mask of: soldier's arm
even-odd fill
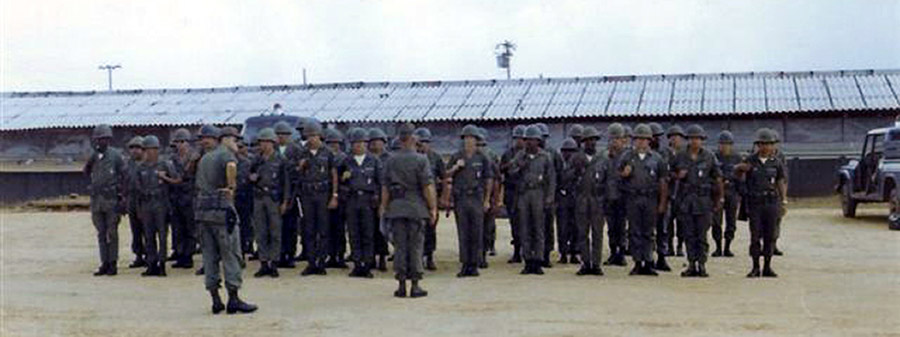
[[[282,190],[283,204],[288,205],[290,204],[291,197],[293,194],[290,178],[290,165],[282,161],[278,168],[281,172],[280,177],[281,182],[275,182],[282,184]]]
[[[546,165],[545,174],[548,180],[548,182],[546,186],[545,195],[547,199],[547,203],[551,204],[554,202],[554,198],[555,192],[557,188],[557,182],[555,169],[551,161],[550,165]]]
[[[161,178],[170,184],[180,184],[182,181],[182,176],[178,172],[170,161],[166,161],[166,165],[165,176]]]

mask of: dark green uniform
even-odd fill
[[[616,173],[609,175],[610,180],[610,184],[605,205],[605,214],[607,225],[608,244],[610,252],[610,257],[606,264],[619,265],[625,265],[624,257],[626,246],[626,235],[627,207],[625,186],[620,176]],[[623,159],[624,149],[618,152],[607,150],[602,154],[607,158],[610,167],[617,171]]]
[[[170,218],[172,229],[172,242],[174,254],[180,265],[192,266],[192,257],[198,246],[198,228],[194,220],[193,207],[193,199],[195,195],[194,184],[194,178],[197,162],[200,158],[199,154],[193,151],[189,151],[184,156],[174,153],[169,157],[182,180],[179,184],[171,185],[169,196],[171,205]]]
[[[273,262],[279,260],[282,243],[282,216],[280,212],[280,205],[289,199],[292,194],[288,177],[291,168],[286,158],[276,151],[269,156],[260,155],[256,157],[250,168],[250,173],[256,175],[257,179],[253,186],[253,220],[255,237],[260,261],[265,262]]]
[[[483,152],[476,150],[472,155],[468,156],[461,150],[450,157],[449,165],[456,165],[460,160],[466,164],[452,176],[452,185],[451,190],[454,202],[454,213],[458,230],[459,260],[464,265],[476,265],[481,262],[484,244],[484,216],[485,189],[492,180],[494,173],[490,159]]]
[[[758,154],[751,154],[746,161],[751,166],[745,177],[744,188],[746,189],[745,196],[748,200],[748,206],[750,221],[750,254],[755,260],[761,256],[770,259],[774,252],[775,233],[781,205],[781,198],[777,184],[785,178],[785,164],[777,158],[770,158],[763,163]]]
[[[301,206],[303,210],[303,226],[306,242],[304,248],[307,253],[309,263],[319,269],[323,269],[328,250],[328,233],[329,227],[328,204],[332,196],[332,171],[337,169],[334,153],[324,146],[315,151],[308,149],[302,150],[300,158],[306,162],[306,167],[300,170],[300,184]]]
[[[342,198],[345,202],[345,217],[347,221],[347,230],[349,234],[351,253],[351,258],[360,273],[363,269],[367,271],[373,268],[375,260],[374,239],[375,232],[379,230],[376,226],[377,210],[380,200],[380,194],[382,185],[383,169],[380,159],[369,154],[365,154],[360,162],[357,157],[350,155],[346,156],[341,165],[340,181]]]
[[[566,255],[576,255],[581,248],[577,244],[578,228],[576,222],[576,192],[578,188],[578,182],[575,173],[572,169],[570,162],[564,162],[562,166],[562,172],[558,174],[556,202],[557,202],[556,215],[556,232],[558,248],[561,262],[566,262]],[[573,155],[582,155],[580,152]]]
[[[483,244],[482,248],[485,253],[489,251],[494,251],[496,238],[496,212],[492,209],[488,211],[484,212],[483,233]],[[483,146],[478,149],[489,159],[491,175],[491,179],[499,179],[500,175],[499,165],[500,157],[488,147]],[[493,187],[492,185],[491,195],[489,196],[492,208],[496,202],[497,202],[496,197],[500,191],[499,188],[493,188],[497,186],[496,181],[492,181]]]
[[[382,230],[381,218],[376,214],[374,214],[375,233],[374,238],[374,247],[375,255],[380,256],[382,259],[391,253],[388,243],[387,235],[391,233]],[[384,167],[391,156],[391,154],[386,151],[377,156]],[[382,269],[386,271],[386,266]],[[382,270],[381,266],[378,267]],[[384,263],[379,262],[380,264]]]
[[[136,257],[134,266],[137,267],[146,261],[146,254],[144,228],[139,216],[137,208],[138,204],[138,173],[141,162],[137,161],[133,158],[129,158],[126,163],[126,196],[127,202],[126,209],[132,236],[131,249]]]
[[[446,166],[441,155],[433,150],[430,150],[425,154],[429,161],[429,164],[432,170],[432,176],[436,179],[435,184],[437,192],[437,195],[441,195],[443,185],[440,180],[446,174]],[[425,255],[431,256],[436,249],[436,244],[437,240],[436,235],[436,226],[426,226],[425,231],[425,236],[424,251]]]
[[[346,211],[345,209],[347,201],[344,197],[345,195],[339,191],[338,204],[337,208],[328,210],[329,223],[327,248],[328,262],[327,266],[330,268],[345,268],[344,257],[346,253],[347,240],[346,221],[345,217]],[[332,151],[334,155],[335,166],[338,170],[339,178],[341,173],[341,165],[348,158],[347,154],[341,151]]]
[[[253,206],[254,200],[254,192],[253,183],[250,182],[249,178],[251,171],[251,167],[256,158],[254,154],[243,155],[237,154],[238,165],[237,188],[235,194],[235,206],[240,219],[241,239],[241,246],[243,254],[248,254],[252,252],[252,243],[254,240],[254,224],[253,220],[254,216]],[[277,250],[280,251],[280,241]]]
[[[552,203],[556,188],[556,172],[552,157],[548,152],[542,151],[533,154],[526,151],[519,151],[513,158],[509,173],[515,176],[518,183],[516,187],[516,214],[518,218],[519,230],[519,235],[522,240],[522,257],[527,261],[543,261],[545,254],[545,240],[546,228],[544,223],[547,219],[545,215],[545,204]]]
[[[621,180],[627,201],[626,205],[629,225],[630,247],[632,257],[636,264],[653,262],[652,254],[654,242],[654,232],[656,225],[660,188],[660,183],[665,182],[668,175],[668,166],[660,155],[656,152],[651,150],[642,156],[636,150],[629,150],[622,155],[622,159],[618,164],[618,171],[622,171],[627,164],[633,168],[630,176]]]
[[[204,155],[198,164],[195,180],[197,192],[197,199],[195,203],[195,219],[199,222],[201,237],[205,285],[208,290],[216,290],[221,287],[222,275],[220,265],[224,268],[225,287],[230,291],[237,291],[242,286],[242,254],[240,248],[240,233],[235,227],[227,225],[229,211],[234,217],[236,212],[233,205],[219,189],[227,187],[226,174],[226,168],[229,163],[238,163],[235,155],[223,145],[219,146]]]
[[[147,263],[152,268],[157,268],[164,274],[164,265],[167,249],[168,229],[166,225],[166,217],[169,213],[170,201],[170,184],[158,177],[157,172],[164,172],[170,179],[180,179],[180,173],[170,161],[161,159],[154,162],[144,162],[139,166],[137,183],[138,191],[138,214],[144,226],[144,232],[146,236]]]
[[[544,219],[544,233],[545,237],[542,261],[546,267],[550,267],[550,253],[554,250],[555,242],[555,237],[554,223],[558,199],[560,190],[556,190],[557,195],[554,198],[553,203],[545,204]],[[546,147],[545,150],[550,157],[554,168],[554,182],[558,188],[565,166],[565,162],[560,151],[550,147]]]
[[[615,170],[610,170],[609,162],[603,154],[590,155],[584,152],[580,152],[573,155],[569,162],[569,170],[568,175],[574,176],[574,184],[575,222],[578,234],[572,246],[580,250],[583,266],[592,270],[599,270],[602,251],[603,236],[604,210],[603,206],[607,197],[608,191],[615,186],[611,175],[615,174]]]
[[[684,169],[687,173],[685,177],[681,179],[677,205],[679,217],[685,233],[687,256],[688,262],[704,264],[707,260],[708,244],[707,238],[712,215],[718,195],[718,180],[721,176],[718,163],[713,153],[701,147],[696,159],[692,158],[689,150],[682,151],[675,158],[673,169],[676,174]]]
[[[712,235],[719,247],[724,236],[726,243],[726,247],[730,247],[730,242],[734,239],[734,235],[736,230],[736,217],[739,204],[739,197],[737,187],[737,180],[733,167],[742,161],[741,156],[735,153],[727,155],[717,151],[716,156],[723,179],[725,192],[724,201],[722,208],[714,217]],[[723,233],[723,215],[725,228]]]
[[[516,206],[518,180],[517,175],[510,174],[509,170],[517,153],[523,151],[514,147],[510,147],[501,157],[501,172],[503,177],[504,199],[503,201],[505,206],[511,233],[511,243],[514,248],[514,254],[510,262],[518,262],[521,242],[520,227],[516,213],[517,204]]]
[[[300,213],[300,206],[296,200],[300,195],[300,186],[299,173],[297,169],[298,160],[303,149],[298,143],[290,142],[285,145],[276,145],[276,151],[283,155],[291,168],[289,171],[289,178],[291,182],[291,189],[294,193],[291,198],[288,209],[282,216],[282,224],[281,247],[279,267],[293,267],[293,261],[297,252],[298,234],[303,235],[300,242],[303,246],[303,252],[298,257],[302,260],[306,260],[306,249],[308,245],[305,234],[299,233]]]
[[[90,205],[92,221],[97,231],[97,238],[100,260],[105,265],[115,266],[118,259],[118,226],[122,210],[126,177],[126,164],[119,150],[109,147],[103,152],[95,151],[87,162],[84,170],[90,177],[91,182],[89,187],[91,199]]]
[[[391,224],[391,234],[395,249],[394,260],[394,268],[397,280],[421,280],[423,272],[422,258],[423,254],[424,229],[430,217],[423,189],[428,185],[433,183],[434,179],[431,175],[428,159],[424,156],[410,149],[402,149],[392,154],[385,164],[384,169],[384,183],[389,192],[389,200],[384,216]]]

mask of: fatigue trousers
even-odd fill
[[[601,262],[603,245],[603,227],[604,219],[602,201],[598,198],[591,196],[578,197],[575,209],[575,222],[578,234],[575,239],[573,247],[577,247],[580,251],[583,266],[594,267],[599,267]]]
[[[714,220],[712,230],[712,236],[717,242],[723,239],[723,234],[725,239],[729,241],[734,239],[736,228],[736,217],[739,204],[739,198],[735,192],[727,192],[723,206],[721,210],[713,216]],[[723,233],[723,215],[725,227]]]
[[[176,255],[185,259],[191,259],[198,246],[198,230],[194,220],[193,201],[188,197],[181,196],[173,203],[171,211],[172,234],[173,248]]]
[[[544,194],[542,190],[536,189],[522,191],[517,197],[516,208],[516,214],[519,220],[519,235],[521,239],[521,253],[523,258],[527,261],[543,261],[543,255],[545,247],[545,229],[544,222],[546,219],[544,212]]]
[[[345,210],[346,200],[340,200],[337,208],[328,210],[329,223],[328,232],[328,251],[328,255],[334,258],[340,257],[342,260],[346,253],[347,239],[345,216],[346,211]]]
[[[422,259],[423,255],[424,227],[427,221],[423,219],[397,218],[391,218],[391,234],[395,248],[394,260],[393,262],[397,280],[418,280],[422,279],[423,271]]]
[[[165,262],[167,251],[168,229],[166,222],[167,208],[160,202],[143,202],[139,207],[139,215],[144,226],[146,249],[146,260],[149,265],[161,264]]]
[[[779,211],[779,203],[777,198],[752,198],[748,205],[749,209],[748,212],[750,219],[750,253],[751,257],[756,258],[761,256],[768,257],[772,257],[774,250],[775,232]]]
[[[622,198],[611,200],[607,203],[605,215],[606,216],[607,228],[609,242],[608,244],[611,252],[617,249],[624,250],[626,242],[626,221],[628,214],[626,204]]]
[[[672,241],[677,238],[679,242],[684,242],[684,232],[679,213],[676,207],[671,210],[671,216],[667,225],[667,232],[669,236],[670,245],[669,245],[673,252],[677,249],[677,243]],[[678,199],[670,200],[670,205],[678,205]]]
[[[234,291],[238,290],[242,284],[242,260],[240,246],[240,230],[234,229],[229,233],[226,225],[222,223],[200,222],[203,264],[206,290],[216,290],[220,288],[223,274],[226,289]]]
[[[671,210],[668,211],[668,216],[665,214],[657,215],[656,224],[656,238],[655,242],[657,254],[668,255],[672,248],[669,245],[669,240],[670,234],[668,230],[668,225],[672,220],[674,212]]]
[[[424,243],[423,254],[428,255],[433,254],[436,249],[436,228],[435,224],[427,224],[425,227],[424,239]]]
[[[259,259],[262,262],[274,262],[279,260],[282,243],[282,216],[279,209],[280,204],[267,195],[261,194],[256,194],[254,199],[253,208],[253,221],[255,237]]]
[[[280,258],[286,260],[291,260],[297,254],[298,234],[299,212],[300,207],[294,198],[291,203],[286,212],[282,216],[282,226],[281,241]]]
[[[130,206],[128,212],[128,219],[132,237],[131,244],[131,249],[137,259],[142,260],[146,258],[145,237],[143,224],[138,214],[136,206]]]
[[[520,247],[521,242],[519,226],[519,220],[517,214],[517,207],[515,195],[516,190],[507,188],[506,192],[504,195],[504,202],[511,233],[511,244],[515,248]]]
[[[347,230],[349,234],[351,253],[351,260],[358,264],[363,263],[370,265],[374,264],[374,236],[376,231],[375,224],[376,211],[373,204],[373,193],[365,193],[362,195],[351,195],[348,199],[345,209],[347,222]]]
[[[627,211],[628,216],[630,244],[629,248],[635,263],[644,262],[649,262],[653,260],[652,253],[654,241],[654,234],[657,218],[657,211],[658,199],[655,194],[633,194],[628,196]]]
[[[544,241],[543,254],[549,257],[550,253],[554,250],[555,242],[555,231],[554,229],[555,211],[552,205],[544,205],[544,209],[543,213],[544,215],[543,227],[544,233]]]
[[[454,197],[454,213],[456,220],[458,236],[459,254],[459,261],[463,264],[477,264],[481,262],[482,256],[484,249],[484,223],[485,213],[483,207],[483,198],[476,194],[481,194],[481,192],[476,192],[472,195],[463,195],[459,194]]]
[[[92,221],[97,231],[97,239],[100,259],[102,263],[115,263],[118,259],[118,226],[120,219],[120,214],[113,209],[104,209],[96,207],[92,207]]]
[[[557,209],[557,216],[556,231],[558,243],[558,250],[560,255],[571,254],[577,254],[581,247],[577,244],[578,238],[580,232],[575,220],[576,212],[576,200],[569,200],[567,201],[561,201]]]
[[[680,217],[680,224],[684,233],[687,259],[690,262],[706,263],[707,259],[707,255],[709,247],[707,238],[711,220],[711,212],[684,212]]]
[[[310,263],[323,264],[328,250],[328,240],[329,218],[327,205],[329,200],[329,193],[319,192],[314,193],[305,193],[302,199],[303,215],[303,227],[306,241],[304,249],[307,252]]]
[[[255,238],[254,231],[254,198],[252,192],[238,192],[235,197],[235,208],[238,214],[240,221],[240,228],[242,252],[247,253],[251,252],[251,248]]]
[[[482,247],[484,252],[485,252],[494,247],[494,245],[496,238],[496,217],[494,213],[489,211],[490,212],[484,212],[483,229],[483,243]]]

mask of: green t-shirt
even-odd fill
[[[201,193],[213,193],[218,189],[227,187],[226,174],[226,167],[228,163],[237,163],[237,159],[233,153],[223,145],[219,145],[218,147],[204,155],[201,159],[198,165],[195,180],[197,190]]]

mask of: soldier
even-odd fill
[[[610,256],[603,264],[608,265],[623,266],[627,265],[625,258],[626,228],[627,209],[624,194],[624,187],[619,174],[609,174],[610,185],[605,206],[605,213],[609,243]],[[617,172],[628,142],[623,124],[613,123],[607,127],[608,147],[604,154],[612,170]]]
[[[580,124],[573,124],[569,129],[567,136],[575,141],[576,147],[580,148],[582,141],[584,129],[584,126]]]
[[[143,137],[139,136],[134,136],[127,144],[129,153],[129,157],[126,163],[127,171],[126,193],[127,205],[127,211],[132,237],[131,249],[135,255],[135,259],[129,266],[129,268],[140,268],[146,266],[146,251],[145,247],[143,226],[137,212],[137,206],[138,200],[137,195],[138,191],[136,186],[138,169],[143,159]]]
[[[446,169],[443,159],[438,153],[431,148],[432,134],[428,128],[421,127],[415,130],[415,134],[417,141],[417,152],[424,155],[429,159],[429,164],[432,170],[432,176],[436,179],[435,184],[437,195],[442,195],[443,191],[443,186],[442,179],[445,175]],[[425,269],[431,271],[436,270],[433,254],[436,248],[436,230],[437,222],[433,224],[425,227],[424,257]],[[434,219],[438,222],[438,217]]]
[[[574,184],[575,212],[574,216],[577,232],[573,246],[579,247],[582,259],[582,264],[576,275],[604,275],[600,266],[603,238],[603,207],[607,192],[612,181],[609,177],[608,161],[606,157],[597,153],[596,142],[601,138],[599,133],[593,126],[584,128],[582,136],[582,151],[570,156],[567,175],[574,175]]]
[[[376,227],[383,175],[382,164],[379,158],[367,153],[368,132],[361,128],[352,128],[349,133],[351,145],[351,155],[344,158],[341,166],[340,190],[346,203],[345,210],[345,216],[350,239],[351,257],[354,267],[348,276],[355,277],[373,278],[371,271],[374,265],[374,233],[378,230]]]
[[[118,245],[118,226],[123,208],[125,183],[127,174],[125,161],[119,151],[108,146],[112,138],[112,130],[110,126],[105,124],[100,124],[93,129],[92,136],[95,151],[85,165],[83,172],[90,177],[91,212],[93,224],[97,230],[97,238],[101,265],[93,276],[107,275],[112,276],[117,274]]]
[[[545,209],[544,214],[545,218],[544,225],[545,232],[544,249],[542,263],[542,267],[551,268],[550,255],[553,250],[555,241],[554,238],[554,219],[556,204],[545,204]],[[552,160],[554,167],[554,172],[556,175],[554,182],[559,182],[565,164],[561,153],[546,142],[550,136],[549,127],[543,123],[534,124],[540,129],[542,134],[541,143],[541,148],[549,154]],[[553,198],[555,203],[556,198]]]
[[[301,205],[303,209],[303,226],[306,238],[309,245],[306,249],[308,256],[308,265],[300,274],[304,276],[315,275],[325,275],[325,257],[328,251],[328,233],[329,225],[328,210],[337,208],[338,184],[336,163],[334,154],[323,145],[322,138],[322,126],[317,122],[311,122],[303,128],[303,134],[307,142],[306,147],[301,154],[298,164],[300,180]]]
[[[499,209],[500,200],[502,200],[499,175],[500,177],[499,164],[500,158],[491,148],[487,146],[488,131],[486,129],[479,127],[479,137],[477,143],[478,150],[484,154],[490,160],[490,167],[493,177],[491,191],[491,196],[489,197],[490,207],[484,214],[484,238],[483,251],[481,262],[478,267],[481,268],[488,268],[487,255],[496,256],[495,244],[496,238],[496,216]]]
[[[479,136],[479,130],[472,124],[464,126],[460,133],[462,141],[462,148],[451,156],[449,162],[451,166],[446,173],[444,191],[442,202],[447,208],[450,204],[450,197],[453,196],[453,205],[459,239],[459,258],[462,265],[457,277],[478,276],[478,266],[482,263],[484,236],[484,213],[490,209],[490,198],[493,185],[493,172],[489,158],[477,148],[477,140]]]
[[[634,131],[634,148],[623,154],[621,160],[618,164],[618,169],[628,201],[626,205],[629,222],[630,246],[632,257],[635,263],[630,275],[657,275],[653,268],[652,250],[656,218],[664,213],[668,194],[667,187],[668,166],[659,154],[649,148],[652,130],[646,124],[638,124]]]
[[[679,222],[677,227],[678,217],[678,211],[677,207],[669,207],[670,214],[667,225],[668,241],[668,255],[684,256],[683,247],[684,235]],[[684,149],[684,131],[679,125],[671,125],[667,131],[668,142],[663,157],[667,161],[668,165],[672,166],[677,153]],[[676,205],[680,180],[676,179],[670,179],[670,184],[669,188],[673,197],[669,199],[670,205]],[[678,240],[677,247],[673,241],[676,236]]]
[[[169,212],[170,200],[169,195],[171,187],[181,182],[180,174],[171,161],[159,159],[159,151],[160,143],[156,136],[151,135],[144,137],[142,144],[145,154],[137,174],[138,202],[138,213],[144,226],[145,239],[147,252],[147,270],[140,275],[145,276],[166,276],[165,267],[165,256],[167,248],[168,229],[166,225],[166,216]]]
[[[192,149],[189,141],[191,137],[189,130],[181,128],[175,131],[172,142],[176,145],[176,151],[169,158],[181,177],[179,182],[170,185],[171,192],[169,196],[171,205],[172,242],[176,263],[171,266],[175,268],[183,268],[188,269],[193,268],[193,254],[197,251],[198,231],[193,217],[194,179],[196,168],[196,163],[200,160],[200,155]]]
[[[339,192],[339,201],[337,207],[328,211],[329,215],[328,244],[328,259],[325,264],[326,268],[330,268],[347,269],[348,267],[344,260],[344,256],[346,253],[347,239],[345,217],[346,210],[343,208],[347,201],[341,198],[346,195]],[[325,141],[335,158],[336,167],[339,171],[341,165],[348,156],[343,150],[344,136],[339,130],[332,128],[325,129]]]
[[[556,198],[557,202],[557,233],[559,257],[558,263],[565,264],[569,262],[570,255],[573,264],[580,263],[577,258],[577,231],[575,215],[576,199],[575,193],[576,189],[576,177],[569,167],[569,162],[572,157],[579,152],[578,146],[576,142],[573,138],[568,138],[563,141],[561,148],[563,158],[566,163],[564,166],[563,173],[558,175],[559,179],[557,185],[557,194]]]
[[[386,258],[390,253],[387,240],[384,233],[380,230],[381,217],[376,214],[374,221],[375,226],[374,243],[374,250],[377,257],[377,263],[376,268],[380,271],[387,271]],[[372,128],[369,132],[369,137],[368,150],[371,155],[379,159],[384,166],[389,155],[384,149],[387,139],[386,133],[378,128]]]
[[[251,167],[256,158],[255,154],[251,153],[249,149],[250,141],[239,136],[238,141],[238,152],[236,155],[237,160],[238,176],[237,188],[235,196],[235,206],[240,219],[241,239],[241,250],[244,255],[249,255],[251,259],[258,258],[258,254],[254,251],[253,246],[254,235],[253,230],[253,184],[250,180]],[[274,139],[274,131],[272,135]]]
[[[521,254],[525,261],[525,265],[520,274],[530,274],[543,275],[542,269],[545,246],[544,242],[546,230],[544,223],[546,219],[544,213],[546,204],[553,204],[556,187],[556,174],[552,157],[548,152],[541,150],[540,145],[543,140],[543,133],[540,127],[535,124],[527,128],[525,133],[526,145],[525,150],[516,153],[509,168],[509,174],[516,176],[518,183],[516,187],[516,214],[519,226],[519,235],[521,239]]]
[[[763,128],[757,131],[755,144],[758,148],[757,152],[751,155],[743,162],[735,166],[737,176],[743,183],[744,196],[748,199],[747,205],[750,218],[750,231],[751,237],[750,250],[753,266],[747,277],[778,277],[771,267],[771,261],[774,250],[774,238],[775,228],[780,209],[787,202],[783,199],[787,188],[784,162],[777,158],[774,150],[777,139],[773,130]],[[764,267],[760,273],[759,260],[760,256],[764,256]]]
[[[265,128],[259,131],[258,137],[260,152],[251,165],[248,179],[253,188],[253,220],[255,237],[259,251],[260,269],[253,275],[257,277],[270,276],[276,279],[279,275],[276,264],[282,245],[282,216],[287,211],[290,198],[292,194],[289,174],[291,167],[286,158],[274,148],[278,138],[272,128]]]
[[[673,174],[680,182],[680,186],[677,206],[680,222],[684,229],[687,248],[688,268],[681,273],[682,277],[708,277],[705,266],[709,246],[707,241],[708,231],[713,213],[717,213],[721,207],[721,200],[724,196],[721,174],[715,155],[703,147],[703,143],[706,137],[705,131],[697,123],[687,127],[688,149],[678,153],[672,166]]]
[[[734,167],[742,161],[741,156],[733,151],[733,146],[734,140],[731,132],[724,130],[718,134],[719,147],[716,156],[723,179],[725,197],[722,209],[717,213],[713,215],[713,229],[712,233],[716,246],[712,256],[716,257],[720,256],[733,257],[734,255],[730,248],[733,240],[736,229],[736,218],[738,207],[740,203],[737,187],[737,182]],[[724,251],[722,246],[723,232],[723,215],[725,224],[724,237]]]
[[[276,263],[278,268],[295,268],[294,262],[297,249],[297,242],[300,210],[300,206],[296,197],[299,195],[293,195],[288,202],[288,208],[282,216],[282,228],[280,257]],[[294,131],[290,125],[283,121],[276,123],[273,127],[277,137],[278,143],[276,149],[287,161],[291,168],[288,177],[291,182],[291,191],[298,193],[298,175],[296,169],[302,147],[292,140],[292,136]],[[300,260],[306,260],[306,253],[307,242],[303,241],[303,250],[297,259]]]
[[[513,160],[518,152],[524,151],[525,145],[525,141],[524,136],[526,127],[522,125],[518,125],[513,128],[512,135],[512,144],[501,157],[501,162],[500,169],[502,176],[502,188],[503,202],[506,208],[507,215],[510,226],[512,239],[511,243],[514,248],[514,253],[507,262],[510,263],[521,263],[521,245],[520,228],[516,214],[516,200],[517,194],[516,187],[518,183],[517,177],[508,171],[513,164]]]
[[[394,267],[399,286],[393,295],[397,297],[407,297],[406,281],[411,280],[410,296],[414,298],[427,296],[428,292],[419,287],[419,280],[423,277],[422,264],[424,233],[424,227],[434,223],[438,210],[433,178],[427,157],[415,152],[416,141],[414,135],[414,127],[408,123],[398,127],[398,137],[402,145],[402,149],[390,157],[385,165],[385,179],[382,189],[381,213],[391,221],[392,236],[395,247]]]
[[[782,161],[784,165],[785,186],[787,187],[789,183],[789,168],[787,159],[783,151],[779,147],[780,140],[778,132],[772,129],[770,130],[774,135],[776,141],[775,146],[775,157]],[[776,256],[782,256],[783,252],[778,248],[778,240],[780,237],[782,220],[785,213],[782,209],[779,213],[774,230],[773,249],[773,254]],[[787,201],[787,190],[786,190],[782,197],[782,200],[786,205]]]
[[[670,196],[669,201],[670,205],[666,208],[666,212],[664,215],[657,217],[656,226],[656,245],[657,259],[654,265],[654,269],[660,271],[672,271],[667,263],[666,256],[671,254],[670,251],[672,248],[669,244],[670,232],[669,234],[668,224],[671,220],[674,211],[671,205],[672,199]],[[654,122],[647,124],[651,129],[653,135],[650,146],[650,148],[660,154],[668,165],[672,159],[675,153],[670,153],[667,148],[662,147],[661,138],[665,135],[665,131],[659,123]],[[669,180],[669,192],[674,192],[672,185],[674,179]]]
[[[195,180],[197,196],[195,211],[195,218],[200,225],[203,262],[205,274],[205,286],[211,295],[213,315],[225,310],[229,313],[249,313],[257,310],[257,306],[243,302],[237,294],[242,284],[242,270],[239,232],[236,228],[237,216],[233,204],[234,193],[237,183],[237,161],[234,154],[237,150],[235,142],[237,134],[227,133],[220,133],[219,129],[210,125],[204,125],[200,132],[201,141],[206,152],[198,163]],[[229,296],[227,307],[223,304],[218,290],[221,286],[221,274],[224,274],[226,288]],[[220,264],[225,271],[220,274]]]

